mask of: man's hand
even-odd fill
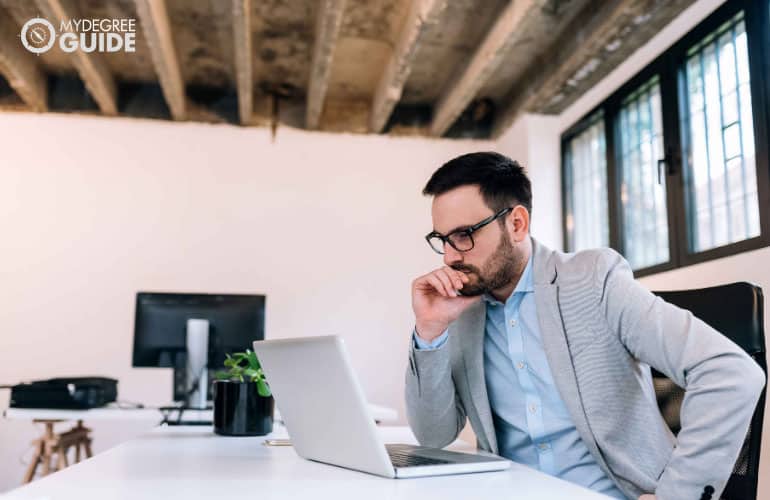
[[[639,497],[638,500],[656,500],[656,499],[655,495],[651,494],[644,494]]]
[[[459,296],[458,292],[469,279],[466,274],[445,266],[414,280],[412,284],[412,304],[416,319],[416,331],[421,338],[429,342],[437,337],[470,306],[480,300],[480,296],[470,297]]]

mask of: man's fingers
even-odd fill
[[[445,297],[455,296],[454,295],[450,295],[448,290],[446,288],[443,283],[435,274],[432,273],[426,276],[426,281],[441,295]]]
[[[458,296],[456,291],[459,287],[456,285],[459,284],[442,269],[440,269],[432,273],[436,276],[441,280],[451,297]],[[460,285],[461,288],[461,282]]]
[[[469,282],[469,277],[464,273],[453,269],[447,266],[444,266],[417,279],[414,284],[415,288],[423,288],[427,285],[436,290],[440,295],[451,298],[459,297],[458,290],[462,289],[465,283]]]
[[[467,283],[469,280],[468,276],[464,273],[451,268],[452,267],[444,266],[442,269],[446,271],[448,275],[457,279],[462,283]]]
[[[458,290],[462,288],[464,284],[468,281],[468,277],[463,273],[456,271],[450,267],[444,267],[443,269],[452,280],[455,286]]]

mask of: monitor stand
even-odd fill
[[[186,395],[188,390],[187,375],[186,356],[182,355],[180,358],[179,363],[174,365],[173,370],[173,389],[172,398],[176,406],[192,409],[196,409],[189,406],[189,399]],[[214,381],[217,370],[213,369],[207,369],[207,381]],[[208,383],[207,409],[211,409],[212,405],[211,385]]]
[[[196,409],[205,409],[207,405],[208,388],[209,384],[208,373],[209,321],[204,319],[187,319],[187,334],[186,338],[187,350],[185,369],[185,390],[183,402],[185,408]]]

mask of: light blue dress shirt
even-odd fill
[[[487,302],[484,344],[484,364],[486,383],[500,455],[543,472],[617,498],[626,498],[600,468],[579,435],[555,385],[542,343],[535,302],[531,257],[514,291],[504,304],[490,295],[482,297]],[[447,341],[448,331],[429,343],[414,334],[414,341],[418,349],[438,349]]]

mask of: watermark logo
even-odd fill
[[[27,21],[23,26],[21,30],[21,41],[24,47],[29,51],[36,54],[40,54],[48,51],[55,43],[56,34],[53,26],[48,20],[41,18],[34,18]]]
[[[29,51],[38,55],[49,51],[57,42],[60,49],[64,52],[70,53],[75,51],[92,52],[135,52],[136,20],[132,18],[120,19],[64,19],[60,22],[58,38],[54,25],[46,19],[37,17],[29,20],[23,25],[20,35],[22,45]]]

